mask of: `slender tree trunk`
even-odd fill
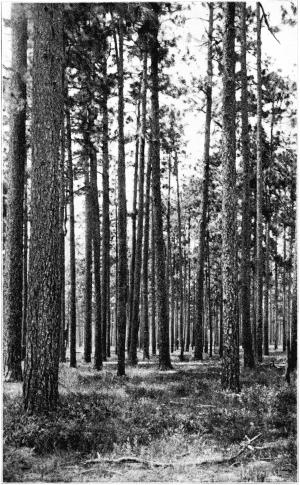
[[[4,358],[6,379],[12,381],[22,381],[21,361],[22,357],[22,303],[23,281],[23,234],[24,214],[23,210],[26,160],[26,77],[27,61],[27,20],[25,16],[25,8],[23,4],[13,3],[12,8],[12,65],[10,115],[10,144],[9,151],[10,155],[8,200],[7,235],[5,246],[6,285],[5,298],[5,312],[6,328],[4,332],[5,352]]]
[[[145,160],[145,148],[146,126],[147,94],[147,62],[148,56],[146,47],[144,45],[143,60],[143,75],[141,92],[142,100],[141,129],[139,148],[140,146],[139,161],[139,190],[138,213],[138,221],[136,245],[136,253],[134,271],[134,284],[132,308],[131,335],[130,343],[129,362],[133,365],[137,365],[137,345],[139,326],[139,320],[140,288],[141,280],[142,258],[143,232],[144,206],[144,182]]]
[[[286,227],[284,224],[283,241],[283,274],[282,278],[283,296],[283,316],[282,323],[283,343],[283,352],[287,351],[286,350],[286,298]]]
[[[213,18],[214,4],[209,2],[209,22],[208,41],[207,76],[208,80],[206,88],[206,112],[205,133],[204,156],[204,174],[202,186],[202,198],[200,210],[199,233],[199,243],[197,269],[197,291],[196,306],[195,339],[195,347],[194,356],[195,360],[203,360],[203,322],[204,318],[203,313],[203,289],[204,273],[205,249],[205,244],[207,220],[208,189],[209,179],[210,149],[210,132],[212,105],[212,78],[213,74],[212,51],[213,23]]]
[[[22,360],[26,359],[25,358],[26,352],[26,344],[27,322],[27,313],[28,291],[28,212],[27,179],[27,175],[25,175],[24,194],[24,199],[23,208],[24,212],[23,231],[23,291],[22,314]]]
[[[296,369],[297,365],[297,239],[294,244],[293,279],[293,287],[292,306],[292,310],[291,333],[291,346],[290,357],[289,368],[290,372]]]
[[[70,241],[70,321],[70,367],[76,367],[77,364],[76,359],[76,267],[75,244],[75,227],[74,204],[73,172],[72,147],[71,130],[70,107],[67,99],[66,108],[67,141],[68,165],[69,191],[70,219],[70,233],[69,237]]]
[[[222,373],[222,388],[238,392],[240,388],[239,381],[239,352],[237,307],[238,303],[237,292],[237,280],[236,241],[237,237],[236,230],[236,173],[235,162],[236,158],[235,121],[236,112],[235,93],[235,29],[234,25],[235,13],[235,3],[231,2],[225,4],[225,25],[223,41],[223,56],[224,62],[223,85],[223,153],[222,162],[223,179],[222,224],[222,265],[223,287],[223,306],[224,318],[223,322],[224,330]]]
[[[155,283],[156,285],[155,264],[155,237],[154,235],[155,231],[154,224],[154,220],[153,199],[152,202],[152,209],[151,232],[151,252],[152,256],[151,261],[151,327],[152,355],[156,355],[156,288]]]
[[[123,18],[120,17],[118,23],[118,34],[119,40],[118,45],[115,34],[115,47],[117,59],[118,75],[118,130],[119,134],[118,141],[118,316],[117,320],[118,324],[118,375],[121,376],[125,375],[125,354],[126,332],[126,314],[127,292],[127,225],[126,192],[125,166],[124,115],[124,94],[123,51],[123,41],[124,33]]]
[[[266,225],[266,237],[265,260],[265,283],[264,306],[264,355],[269,356],[269,296],[270,280],[269,257],[269,221],[267,218]]]
[[[61,299],[60,264],[58,256],[60,243],[59,206],[59,150],[63,100],[62,72],[63,56],[63,4],[34,4],[33,13],[34,36],[32,97],[32,137],[33,151],[31,177],[31,225],[28,288],[29,288],[26,351],[23,392],[25,410],[31,413],[39,413],[43,410],[51,411],[56,409],[58,396],[59,342]]]
[[[150,360],[149,349],[149,304],[148,300],[149,286],[148,267],[149,253],[149,246],[150,224],[150,197],[151,175],[151,144],[149,144],[148,157],[146,179],[146,186],[145,209],[145,215],[144,236],[143,259],[143,308],[144,316],[143,314],[144,328],[143,351],[143,359]]]
[[[208,294],[207,292],[208,300],[208,312],[209,332],[210,337],[209,344],[210,342],[209,352],[209,356],[212,357],[213,337],[212,315],[211,294],[210,285],[211,287],[210,280],[210,260],[209,239],[209,234],[207,230],[207,277],[208,275],[207,282],[207,286]]]
[[[170,356],[169,341],[169,329],[168,306],[166,287],[166,278],[163,233],[162,206],[160,180],[160,144],[159,121],[159,101],[158,96],[159,92],[158,79],[158,65],[159,51],[158,34],[159,24],[157,10],[157,6],[154,11],[153,27],[152,31],[153,35],[151,49],[151,79],[152,83],[151,104],[151,133],[152,155],[152,189],[154,213],[155,234],[155,238],[157,297],[157,308],[159,327],[159,369],[172,369]]]
[[[242,208],[242,228],[241,235],[242,239],[241,270],[241,296],[242,326],[242,338],[244,353],[244,366],[252,369],[255,365],[251,328],[250,315],[250,251],[251,247],[250,218],[250,145],[248,125],[248,93],[247,70],[246,60],[247,46],[247,31],[246,24],[247,10],[246,3],[240,3],[241,13],[241,99],[242,121],[242,146],[243,168],[243,185]]]
[[[256,176],[257,192],[257,254],[256,254],[257,300],[256,310],[257,312],[257,356],[258,362],[262,362],[262,338],[263,318],[262,307],[263,285],[263,270],[262,247],[262,186],[263,182],[262,177],[262,127],[261,123],[262,111],[262,92],[261,69],[261,32],[260,5],[258,2],[256,5],[257,33],[257,172]]]
[[[102,317],[101,308],[102,304],[101,297],[101,285],[100,262],[100,252],[101,250],[100,235],[99,202],[98,197],[97,172],[97,160],[95,148],[91,146],[90,157],[91,196],[92,208],[93,232],[93,251],[94,273],[95,316],[95,325],[94,364],[94,368],[99,371],[102,366],[102,360],[106,359],[106,352],[103,353],[104,348],[106,351],[106,341],[102,342],[101,315]],[[106,340],[106,331],[104,337]],[[106,274],[106,280],[107,278],[107,272]]]
[[[89,164],[89,157],[87,153],[86,157],[85,176],[85,291],[84,289],[85,297],[84,333],[84,360],[87,364],[91,362],[92,344],[92,223],[91,219],[92,215],[91,204],[90,171]],[[87,146],[88,141],[85,139],[85,146]]]
[[[108,355],[109,357],[110,349],[109,339],[107,334],[109,307],[109,300],[108,298],[110,282],[110,228],[109,205],[109,157],[108,142],[109,138],[108,129],[108,99],[107,76],[107,50],[105,46],[101,61],[103,78],[102,99],[101,105],[102,117],[102,185],[103,193],[102,216],[102,282],[101,313],[102,341],[102,352],[104,361]]]
[[[59,168],[60,174],[60,255],[59,253],[60,260],[61,278],[60,276],[61,284],[61,294],[60,337],[60,362],[66,362],[66,351],[65,328],[65,309],[66,305],[65,298],[65,234],[66,212],[66,191],[65,168],[65,118],[64,113],[65,107],[63,102],[63,112],[61,132],[60,166]],[[62,84],[64,87],[64,70],[63,68]]]
[[[277,234],[275,237],[275,293],[274,310],[275,320],[274,325],[275,329],[274,334],[275,332],[274,339],[274,350],[277,350],[278,346],[278,272],[277,251]]]
[[[224,331],[223,324],[223,291],[222,276],[221,278],[220,299],[220,315],[219,336],[220,334],[219,341],[219,354],[222,359],[223,356],[223,335]]]
[[[132,318],[133,302],[134,292],[134,277],[135,269],[136,247],[136,229],[137,207],[137,198],[138,176],[139,155],[140,133],[140,108],[141,104],[140,95],[140,91],[137,109],[137,120],[136,135],[135,158],[134,172],[133,195],[132,220],[132,252],[131,256],[130,279],[130,289],[129,294],[130,298],[129,307],[129,324],[127,340],[127,349],[129,355],[130,347],[131,332]],[[141,90],[141,84],[139,90]]]
[[[184,340],[183,317],[183,280],[182,267],[183,263],[182,252],[181,222],[180,192],[179,191],[179,181],[178,160],[177,151],[175,147],[175,160],[176,176],[177,198],[177,206],[178,228],[178,255],[179,277],[178,281],[179,289],[180,311],[179,316],[179,329],[180,351],[180,361],[184,361]]]

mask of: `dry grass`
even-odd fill
[[[182,364],[178,362],[178,355],[173,358],[174,370],[170,372],[158,372],[155,365],[146,363],[134,368],[128,368],[126,378],[117,378],[114,356],[101,372],[95,372],[91,366],[80,362],[77,369],[70,369],[67,364],[61,365],[59,378],[61,401],[57,414],[32,420],[22,413],[21,384],[4,384],[4,481],[57,482],[223,482],[287,482],[296,481],[296,395],[295,383],[288,387],[283,380],[283,372],[275,367],[264,367],[254,371],[242,371],[243,388],[239,395],[220,390],[220,363],[216,358],[199,363],[190,361]],[[260,437],[231,465],[214,463],[222,458],[235,456],[246,442],[245,435],[250,439],[260,433]],[[148,466],[140,463],[109,463],[103,460],[114,460],[123,456],[134,456],[148,462]],[[84,466],[85,459],[96,457],[99,452],[100,462]],[[161,462],[166,466],[154,467],[150,462]],[[199,465],[204,461],[211,461],[205,465]]]

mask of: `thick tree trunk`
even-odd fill
[[[143,58],[143,75],[141,92],[142,100],[141,126],[140,141],[139,145],[140,149],[139,158],[139,189],[138,212],[138,221],[136,245],[136,253],[134,271],[134,283],[132,309],[131,332],[129,359],[130,365],[137,365],[137,349],[139,325],[139,320],[140,288],[141,280],[142,258],[143,232],[144,206],[144,182],[145,160],[145,148],[146,126],[147,94],[147,60],[148,56],[146,47],[144,47]]]
[[[25,4],[13,3],[12,8],[12,65],[10,115],[10,144],[9,151],[10,155],[9,174],[7,229],[7,234],[5,244],[5,308],[4,350],[5,348],[4,360],[6,379],[13,381],[22,381],[21,361],[22,357],[22,301],[23,279],[23,228],[24,210],[23,212],[26,161],[26,86],[27,52],[27,20],[25,16]]]
[[[158,95],[159,91],[158,80],[158,70],[159,44],[157,39],[159,26],[157,10],[157,5],[155,4],[153,24],[152,31],[153,35],[151,49],[151,79],[152,83],[151,104],[151,133],[152,155],[152,189],[154,213],[155,234],[155,238],[157,297],[157,310],[159,326],[159,369],[172,369],[170,357],[169,340],[169,329],[168,306],[166,287],[166,278],[164,248],[163,231],[162,208],[160,180],[160,144],[159,121],[159,102]]]
[[[241,262],[241,300],[242,322],[242,340],[244,352],[244,367],[254,368],[255,364],[252,337],[250,315],[250,252],[251,248],[250,193],[250,145],[248,125],[248,94],[247,71],[246,59],[247,47],[247,33],[246,22],[247,10],[246,3],[240,3],[241,13],[241,99],[242,121],[242,147],[243,169],[243,184],[242,207],[242,230],[241,235],[242,239]]]
[[[60,362],[66,362],[66,350],[65,327],[65,309],[66,305],[65,296],[65,235],[66,213],[66,191],[65,168],[65,112],[65,101],[64,99],[63,108],[63,112],[61,132],[60,166],[59,168],[60,174],[59,173],[60,181],[60,251],[59,258],[60,256],[61,284],[61,312],[60,321],[61,319],[60,328]],[[64,70],[63,68],[62,79],[62,84],[64,87]]]
[[[53,410],[57,407],[58,393],[59,344],[61,297],[60,269],[58,256],[60,243],[59,208],[59,150],[63,100],[62,73],[63,51],[63,4],[46,4],[40,3],[33,6],[34,33],[32,107],[32,138],[33,150],[31,178],[32,182],[31,201],[31,225],[29,269],[29,287],[26,352],[23,393],[25,410],[38,413],[43,410]]]
[[[236,241],[237,237],[236,228],[236,150],[235,127],[236,106],[235,99],[235,28],[234,24],[235,14],[235,3],[229,1],[225,6],[225,25],[223,41],[223,57],[224,61],[223,84],[223,148],[222,165],[223,179],[222,222],[222,266],[223,288],[223,324],[224,330],[222,376],[222,388],[237,392],[240,388],[239,381],[239,350],[237,304],[238,306],[237,287],[237,260]]]
[[[207,219],[208,190],[209,178],[210,148],[210,132],[212,105],[212,78],[213,74],[212,53],[213,19],[214,4],[209,2],[209,22],[208,41],[207,76],[208,80],[206,88],[206,112],[205,133],[204,156],[204,169],[202,187],[202,198],[200,210],[199,233],[199,243],[197,269],[197,287],[196,310],[196,320],[194,329],[195,335],[195,345],[194,356],[195,360],[203,360],[203,323],[204,319],[203,304],[203,288],[204,274],[205,246]]]
[[[262,246],[262,186],[263,182],[262,175],[262,127],[261,123],[262,111],[262,92],[261,69],[261,29],[260,8],[260,4],[257,3],[256,11],[257,27],[257,170],[256,174],[257,194],[257,225],[256,229],[257,233],[256,271],[257,300],[256,307],[257,317],[256,321],[257,329],[257,358],[258,362],[262,362],[262,345],[263,341],[262,337],[263,319],[262,305],[263,289],[263,269]]]
[[[283,312],[282,323],[283,343],[283,352],[287,351],[286,350],[286,313],[287,315],[286,308],[286,227],[284,224],[283,239],[283,272],[282,281],[283,303]]]
[[[70,316],[69,320],[70,332],[70,367],[76,367],[77,364],[76,359],[76,268],[75,245],[75,227],[74,204],[73,172],[72,148],[71,129],[70,107],[67,99],[66,108],[67,141],[68,164],[69,194],[70,218],[69,217],[70,231],[69,239],[70,241]]]

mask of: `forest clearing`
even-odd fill
[[[143,362],[136,368],[129,369],[126,377],[117,377],[115,354],[108,360],[101,372],[97,372],[90,366],[80,361],[76,370],[65,364],[60,368],[59,385],[61,399],[57,414],[36,418],[28,417],[22,410],[21,385],[5,383],[4,388],[4,481],[15,482],[183,482],[211,482],[224,483],[249,482],[288,483],[297,481],[297,444],[296,440],[297,422],[296,385],[294,378],[291,386],[284,383],[284,357],[281,351],[271,352],[264,365],[254,370],[243,370],[241,377],[243,391],[239,394],[222,391],[219,386],[221,363],[218,357],[195,363],[189,354],[185,362],[180,362],[178,351],[172,358],[173,371],[157,372],[157,361]]]
[[[242,2],[3,3],[3,141],[2,204],[3,334],[4,482],[112,481],[119,482],[288,482],[297,480],[297,238],[296,223],[297,121],[297,5],[290,1]]]

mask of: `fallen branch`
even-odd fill
[[[251,445],[257,438],[261,436],[261,432],[259,434],[250,440],[247,436],[246,439],[248,440],[244,447],[236,454],[230,457],[217,460],[209,460],[198,462],[169,463],[155,462],[142,459],[136,457],[126,456],[115,459],[111,459],[103,458],[98,454],[97,458],[88,460],[84,462],[84,465],[95,463],[104,463],[102,462],[118,464],[125,463],[137,463],[142,464],[146,466],[159,467],[164,467],[187,466],[200,466],[212,464],[216,464],[229,463],[234,462],[246,449],[252,450],[254,449]]]
[[[101,458],[99,454],[97,458],[88,460],[84,462],[84,465],[95,463],[100,463],[102,462],[118,464],[125,463],[137,463],[142,464],[148,466],[154,466],[158,467],[173,466],[165,463],[148,461],[149,460],[144,460],[137,457],[126,456],[115,459]]]

